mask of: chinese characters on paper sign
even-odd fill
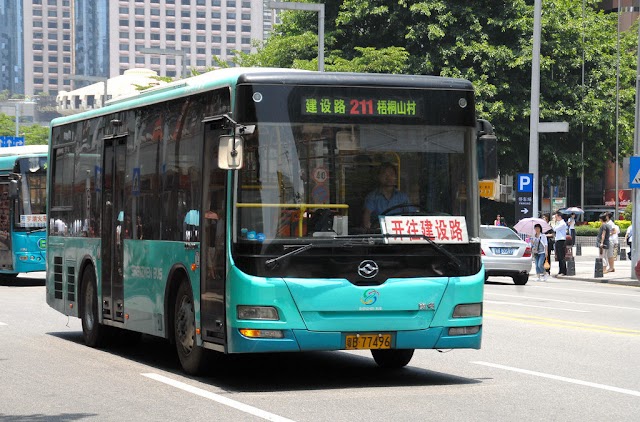
[[[417,216],[413,217],[403,216],[386,216],[380,219],[383,233],[389,235],[389,243],[395,243],[426,242],[423,236],[427,237],[437,243],[468,243],[468,235],[466,225],[466,221],[464,217],[431,217]]]

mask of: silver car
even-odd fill
[[[527,283],[532,266],[532,255],[530,245],[521,239],[512,229],[502,226],[486,226],[484,225],[480,227],[480,231],[482,254],[482,261],[485,267],[485,281],[490,276],[507,276],[511,277],[516,285],[524,285]]]

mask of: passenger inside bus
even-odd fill
[[[400,208],[413,208],[411,207],[401,207],[401,205],[409,204],[409,200],[407,194],[401,191],[397,187],[398,176],[396,167],[392,163],[386,162],[381,164],[378,170],[378,187],[367,195],[364,202],[362,224],[365,229],[369,229],[377,223],[379,215],[385,211],[389,211],[395,208],[396,214]]]

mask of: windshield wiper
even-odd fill
[[[289,257],[294,256],[312,248],[315,246],[313,243],[309,243],[294,250],[279,256],[265,261],[265,267],[270,270],[275,269],[278,265],[279,261]]]
[[[369,235],[362,238],[350,239],[346,242],[329,244],[324,243],[320,246],[340,247],[350,247],[366,245],[373,245],[377,243],[375,239],[387,239],[393,237],[404,237],[421,238],[425,240],[437,250],[440,253],[451,260],[456,266],[460,270],[464,269],[464,265],[460,259],[443,247],[437,243],[430,237],[425,235],[411,234],[384,234],[386,235],[373,236]],[[265,261],[265,267],[270,270],[277,268],[279,261],[299,254],[320,245],[309,243],[277,257]]]
[[[46,230],[46,227],[42,228],[40,228],[32,230],[28,230],[27,233],[29,234],[37,232],[44,231]]]
[[[463,270],[464,266],[462,262],[459,258],[437,243],[430,237],[425,235],[417,234],[385,234],[384,237],[389,238],[394,237],[392,238],[400,237],[421,238],[427,241],[431,245],[439,252],[443,255],[450,259],[456,266],[458,270]]]

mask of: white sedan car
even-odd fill
[[[482,253],[482,261],[485,267],[485,281],[490,276],[506,276],[511,277],[516,285],[524,285],[527,283],[532,266],[532,255],[530,245],[521,239],[512,229],[502,226],[492,226],[484,225],[480,227],[480,233]]]

